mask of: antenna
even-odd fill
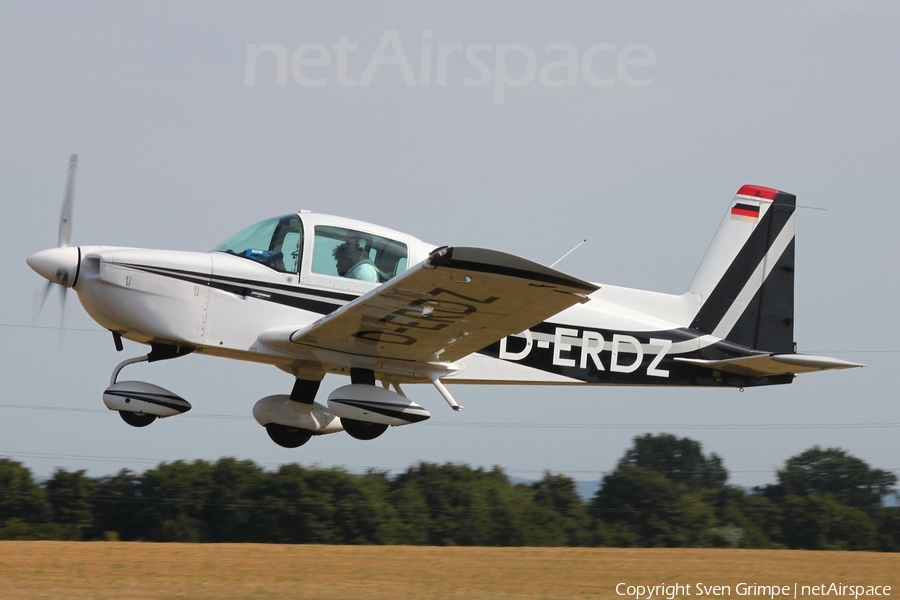
[[[587,239],[584,239],[576,245],[556,261],[548,267],[552,268],[572,253],[587,241]]]

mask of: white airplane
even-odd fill
[[[316,435],[345,431],[357,439],[374,439],[389,427],[424,421],[431,413],[405,396],[402,384],[431,383],[455,411],[461,409],[444,384],[634,385],[745,387],[789,383],[799,373],[863,366],[834,358],[797,354],[793,336],[794,236],[795,195],[747,184],[735,196],[687,292],[675,295],[590,283],[517,256],[482,248],[437,246],[386,228],[346,218],[303,211],[263,221],[240,231],[207,253],[100,246],[71,246],[73,190],[77,157],[72,155],[60,221],[58,246],[27,257],[28,265],[47,280],[44,299],[52,284],[74,289],[87,313],[111,334],[119,352],[124,338],[150,346],[150,353],[116,365],[102,400],[136,428],[191,409],[188,401],[148,382],[116,381],[122,368],[131,363],[176,358],[193,352],[273,365],[297,378],[290,394],[268,396],[255,403],[253,415],[277,444],[297,448]],[[314,399],[325,374],[349,375],[351,383],[333,391],[324,406]]]

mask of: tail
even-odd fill
[[[701,297],[701,305],[690,328],[749,348],[775,353],[795,353],[793,334],[794,310],[794,215],[796,204],[796,196],[778,190],[746,184],[736,194],[689,288],[689,292]]]

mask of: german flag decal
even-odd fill
[[[758,205],[754,205],[738,202],[732,206],[731,211],[732,216],[759,218],[760,209]]]

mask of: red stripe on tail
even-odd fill
[[[737,195],[740,195],[765,199],[768,200],[774,200],[779,191],[775,189],[754,185],[744,185],[738,190]]]

